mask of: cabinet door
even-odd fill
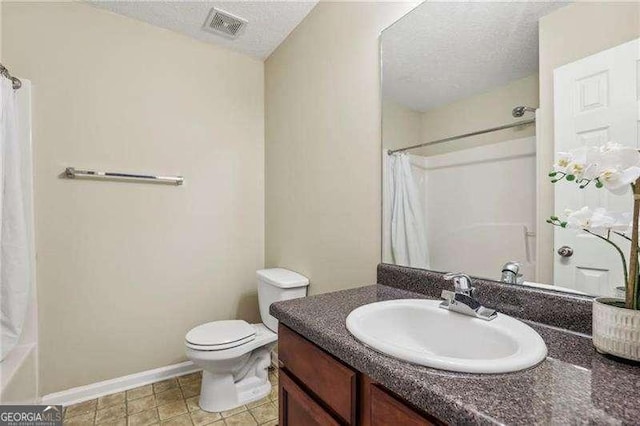
[[[337,426],[340,424],[316,402],[301,388],[297,385],[283,369],[279,369],[279,426]]]
[[[411,426],[434,426],[437,424],[432,422],[389,394],[377,385],[370,385],[370,426],[390,426],[394,425]]]
[[[357,412],[356,398],[357,388],[357,373],[353,370],[292,330],[280,323],[278,337],[278,357],[286,371],[300,383],[329,409],[342,424],[355,425]]]

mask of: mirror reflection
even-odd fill
[[[611,3],[572,4],[564,2],[425,2],[383,32],[381,39],[382,77],[383,191],[383,262],[442,271],[457,271],[517,285],[529,285],[588,294],[618,296],[625,281],[620,252],[629,253],[628,213],[632,210],[633,197],[625,190],[614,193],[596,182],[577,191],[576,180],[552,183],[569,174],[565,168],[580,163],[568,158],[585,149],[602,150],[611,145],[638,148],[638,65],[640,46],[637,37],[619,27],[608,34],[590,32],[581,22],[590,14],[597,16],[619,6]],[[606,211],[605,223],[615,223],[615,228],[595,227],[584,233],[584,224],[597,217],[599,211]]]

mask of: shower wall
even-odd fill
[[[413,171],[421,190],[431,268],[443,271],[463,271],[471,275],[500,279],[501,266],[508,261],[515,260],[522,263],[522,272],[527,280],[534,281],[535,259],[535,137],[527,137],[429,157],[412,156]],[[514,192],[513,185],[514,178],[518,181],[518,189]]]

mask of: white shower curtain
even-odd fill
[[[429,268],[427,242],[423,216],[424,212],[420,200],[417,186],[412,173],[410,158],[406,153],[397,153],[387,156],[387,172],[388,190],[390,205],[390,245],[392,258],[394,263],[400,265],[423,268]]]
[[[21,148],[18,138],[18,112],[16,94],[9,79],[0,77],[0,323],[1,327],[0,360],[4,358],[19,341],[26,315],[31,284],[31,263],[24,204],[25,191],[23,187]]]

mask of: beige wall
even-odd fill
[[[381,147],[378,33],[414,6],[410,3],[321,2],[266,62],[265,89],[266,107],[266,262],[268,266],[280,265],[310,276],[312,294],[375,283],[375,268],[381,257],[380,219],[381,215]]]
[[[506,85],[450,104],[427,111],[422,116],[421,130],[423,142],[431,141],[498,126],[534,117],[532,113],[527,113],[521,118],[513,118],[512,109],[517,106],[523,105],[537,108],[539,103],[539,94],[538,75],[534,74],[525,78],[513,81]],[[421,155],[432,155],[535,135],[535,126],[530,125],[501,131],[479,136],[457,140],[419,150]]]
[[[417,144],[422,142],[421,131],[421,125],[422,113],[411,109],[386,98],[382,102],[382,135],[383,147],[386,149],[395,149]]]
[[[14,73],[33,82],[37,267],[40,315],[41,389],[43,394],[184,361],[184,334],[189,328],[203,322],[227,318],[258,319],[254,272],[264,264],[264,68],[262,62],[80,3],[3,4],[3,60]],[[182,187],[126,183],[64,180],[58,177],[65,166],[184,175],[187,183]]]
[[[537,151],[538,159],[538,176],[544,177],[552,167],[554,154],[553,89],[553,70],[558,67],[633,39],[640,36],[640,5],[636,3],[576,3],[560,9],[540,19],[539,43],[540,57],[540,105],[538,143]],[[541,179],[538,191],[538,227],[537,241],[538,265],[537,278],[539,282],[553,283],[553,228],[544,222],[553,213],[553,185]]]
[[[511,112],[514,107],[522,105],[537,108],[539,103],[538,74],[533,75],[514,81],[485,93],[478,94],[458,101],[429,110],[423,113],[411,110],[388,99],[383,100],[383,146],[387,149],[395,149],[498,126],[525,119],[533,118],[533,114],[527,113],[523,118],[513,118]],[[479,136],[452,141],[427,148],[412,150],[411,154],[428,156],[535,135],[535,126],[524,126]]]

